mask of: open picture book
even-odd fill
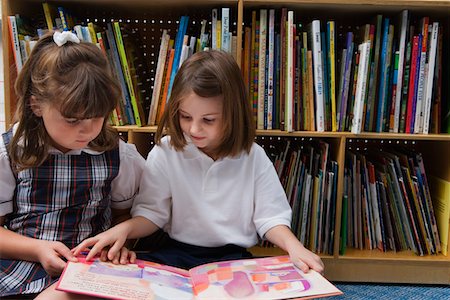
[[[304,273],[293,265],[288,256],[278,256],[274,257],[257,258],[216,262],[201,265],[188,270],[181,269],[146,261],[137,260],[135,264],[117,265],[97,259],[86,261],[83,257],[79,257],[79,263],[68,262],[58,282],[57,289],[62,291],[114,299],[226,299],[282,299],[315,298],[342,294],[343,293],[321,275],[313,270]]]

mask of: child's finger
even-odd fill
[[[62,248],[57,248],[56,251],[63,257],[68,261],[77,262],[78,260],[69,248],[65,247],[60,247]]]

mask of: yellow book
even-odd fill
[[[88,30],[90,34],[92,42],[92,43],[97,44],[97,42],[96,31],[93,23],[91,22],[89,22],[88,25]]]
[[[336,108],[336,100],[335,77],[335,21],[329,21],[327,22],[329,34],[329,59],[330,87],[331,105],[332,127],[332,131],[337,131]]]
[[[55,14],[56,9],[48,3],[47,2],[43,2],[42,5],[47,25],[49,30],[53,30],[54,26],[53,21],[53,17]]]
[[[217,20],[216,25],[216,45],[217,49],[221,49],[222,39],[221,34],[222,28],[222,24],[221,20]]]
[[[439,235],[441,246],[441,251],[443,255],[447,256],[448,254],[449,248],[448,244],[450,239],[449,233],[450,221],[450,182],[434,176],[430,176],[430,186],[433,204]]]

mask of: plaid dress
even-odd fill
[[[52,154],[41,166],[21,171],[16,174],[17,185],[15,191],[13,212],[7,216],[6,226],[10,230],[22,235],[38,239],[63,242],[68,248],[72,248],[86,238],[108,229],[111,223],[110,193],[112,180],[117,176],[119,169],[119,147],[95,156],[84,152],[78,155]],[[24,261],[0,259],[0,297],[10,295],[34,293],[38,293],[59,279],[48,275],[40,263]],[[12,130],[3,134],[4,144],[8,144],[12,136]]]

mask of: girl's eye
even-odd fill
[[[213,123],[215,120],[216,119],[212,119],[204,118],[204,122],[207,123]]]
[[[190,119],[190,116],[181,114],[182,115],[180,115],[182,119]]]
[[[67,119],[65,120],[67,124],[73,125],[78,123],[81,121],[78,119]]]

